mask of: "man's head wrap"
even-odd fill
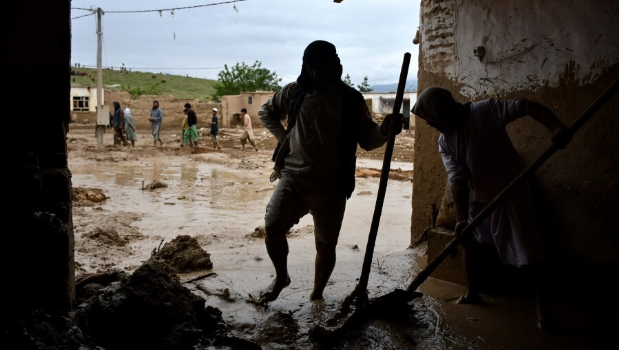
[[[320,40],[316,40],[308,45],[304,51],[302,71],[297,80],[300,84],[307,86],[311,86],[313,83],[312,79],[306,71],[305,67],[322,68],[333,71],[333,74],[340,78],[343,70],[334,45],[326,41]]]
[[[440,125],[447,122],[455,124],[459,124],[459,120],[463,109],[463,104],[456,102],[453,97],[450,91],[437,87],[428,87],[422,91],[412,109],[413,113],[433,125]]]
[[[336,47],[332,44],[326,41],[320,40],[316,40],[308,45],[304,51],[303,60],[303,65],[318,66],[322,66],[330,64],[339,64],[340,62],[339,58],[336,52]]]
[[[131,113],[129,108],[128,107],[124,109],[124,114],[126,115],[130,115]]]

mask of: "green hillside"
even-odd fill
[[[198,99],[204,101],[210,100],[215,91],[213,85],[218,81],[177,75],[169,75],[147,72],[134,72],[106,69],[102,70],[103,87],[108,90],[117,91],[123,90],[136,95],[143,94],[166,95],[171,95],[180,99]],[[76,74],[70,76],[71,85],[87,85],[96,86],[96,78],[97,74],[96,69],[70,67]],[[77,75],[80,73],[87,75]]]

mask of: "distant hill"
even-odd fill
[[[385,93],[392,92],[396,92],[397,90],[398,83],[392,83],[394,84],[372,85],[370,86],[373,91],[371,92]],[[416,92],[417,90],[417,79],[408,79],[406,84],[405,91],[406,92]]]
[[[132,71],[125,71],[106,69],[102,69],[102,76],[103,88],[113,91],[119,91],[123,90],[140,94],[165,95],[171,95],[180,99],[198,99],[204,101],[209,101],[215,92],[214,85],[218,81],[214,80],[197,78],[192,77],[159,73]],[[93,68],[86,68],[70,67],[70,70],[76,74],[68,76],[71,86],[96,86],[96,81],[97,71]]]
[[[103,88],[115,91],[125,90],[129,92],[136,91],[142,94],[169,95],[182,99],[198,99],[204,101],[209,101],[215,92],[214,86],[218,80],[203,79],[185,76],[164,74],[160,73],[144,72],[135,71],[131,72],[107,69],[102,69]],[[76,74],[68,76],[72,86],[96,86],[95,78],[97,74],[96,69],[79,67],[70,67],[71,71]],[[376,85],[371,85],[372,92],[385,93],[397,91],[397,83],[392,84]],[[417,89],[417,79],[408,79],[405,91],[414,93]]]

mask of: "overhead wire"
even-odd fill
[[[71,18],[71,20],[77,19],[85,17],[94,15],[97,12],[93,12],[83,15]]]
[[[174,16],[174,11],[179,10],[207,7],[233,3],[247,1],[249,0],[230,0],[221,2],[206,4],[188,6],[158,9],[140,10],[108,11],[103,11],[103,14],[107,14],[111,13],[118,14],[139,13],[158,12],[161,16],[163,12],[171,12]],[[148,69],[169,70],[192,70],[215,69],[221,69],[224,67],[200,68],[146,68],[132,67],[135,69],[140,69],[144,70]],[[72,10],[80,10],[89,11],[90,13],[80,16],[72,18],[71,19],[76,19],[89,16],[96,14],[97,9],[92,8],[87,8],[71,7]],[[235,6],[235,11],[239,12],[238,11]],[[103,29],[103,22],[101,25]],[[102,41],[102,47],[104,44]]]
[[[180,10],[196,8],[207,7],[226,4],[247,1],[249,0],[231,0],[227,1],[207,4],[196,5],[170,8],[156,9],[140,10],[108,11],[104,11],[104,13],[115,13],[119,14],[126,13],[135,13],[158,12],[161,14],[163,12],[173,12],[177,10]],[[73,7],[70,9],[80,10],[91,11],[91,14],[96,12],[96,9],[90,8],[83,8]],[[84,17],[82,16],[78,17],[75,18]]]
[[[164,9],[142,10],[138,10],[116,11],[105,11],[108,13],[132,13],[155,12],[168,12],[178,10],[197,8],[204,7],[214,6],[245,1],[249,0],[231,0],[229,1],[221,2],[208,4],[196,5],[182,7],[168,8]]]

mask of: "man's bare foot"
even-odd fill
[[[276,277],[268,287],[261,291],[260,291],[258,296],[256,297],[251,294],[249,294],[250,299],[246,301],[254,304],[263,306],[277,299],[281,291],[286,287],[290,285],[291,281],[288,275],[285,281],[279,281]]]
[[[479,294],[474,294],[470,295],[464,295],[459,298],[456,302],[459,304],[466,304],[483,305],[484,301],[483,300]]]

